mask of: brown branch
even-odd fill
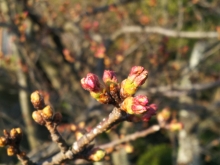
[[[52,157],[50,159],[40,163],[37,164],[39,165],[58,164],[68,160],[72,160],[77,158],[77,156],[80,156],[80,152],[82,152],[85,148],[87,146],[93,141],[95,137],[111,128],[122,121],[126,120],[127,116],[126,113],[122,112],[120,109],[116,108],[113,109],[113,110],[106,119],[104,118],[102,122],[101,122],[93,129],[80,138],[78,141],[74,142],[71,149],[64,153],[60,152]]]
[[[17,154],[16,153],[17,158],[21,161],[22,165],[36,165],[36,163],[33,163],[26,154],[26,153],[21,152]]]
[[[196,31],[192,32],[184,31],[179,31],[167,29],[160,27],[153,27],[145,26],[147,27],[135,26],[125,26],[123,27],[114,33],[111,37],[112,40],[114,40],[120,36],[121,35],[127,33],[153,33],[162,35],[170,37],[179,38],[188,38],[195,39],[212,38],[216,38],[216,40],[219,36],[220,38],[220,34],[218,32],[212,31],[208,32]]]
[[[162,128],[158,125],[154,125],[145,130],[133,133],[133,134],[128,135],[124,137],[122,138],[124,139],[115,140],[109,143],[105,144],[99,146],[99,148],[105,149],[109,148],[114,147],[117,145],[122,144],[122,143],[136,140],[138,138],[144,137],[148,135],[156,132],[160,130]]]
[[[49,131],[53,142],[54,140],[55,144],[56,142],[61,152],[63,152],[63,153],[67,151],[69,147],[68,146],[64,139],[62,137],[59,133],[56,127],[57,127],[57,124],[52,122],[46,122],[45,126]]]

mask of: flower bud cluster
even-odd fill
[[[53,122],[59,124],[61,122],[62,118],[62,117],[61,113],[57,112],[58,113],[54,113],[53,107],[49,105],[45,106],[44,99],[43,95],[38,91],[36,91],[31,94],[31,101],[33,105],[37,110],[32,113],[32,117],[34,120],[36,122],[41,125],[45,125],[47,121]]]
[[[4,147],[9,146],[7,149],[7,152],[8,156],[12,156],[16,154],[17,154],[18,150],[18,147],[22,138],[22,132],[21,128],[12,128],[10,131],[4,130],[3,131],[4,136],[0,137],[0,147]]]
[[[57,112],[58,113],[54,113],[53,108],[49,105],[48,105],[41,110],[37,110],[32,113],[32,117],[34,120],[36,122],[41,125],[45,125],[47,121],[53,121],[55,123],[59,124],[61,122],[62,118],[62,117],[61,113]]]
[[[89,91],[92,96],[93,97],[98,101],[105,104],[114,103],[120,103],[126,98],[134,95],[138,88],[140,86],[144,83],[147,78],[148,74],[147,70],[140,66],[134,66],[131,70],[129,75],[119,86],[116,76],[114,72],[109,70],[105,70],[103,76],[103,83],[100,82],[98,76],[94,74],[90,73],[88,73],[86,77],[81,79],[81,84],[84,89]]]
[[[156,110],[157,108],[155,104],[148,105],[148,100],[146,96],[142,95],[136,96],[134,98],[134,95],[138,89],[146,80],[148,75],[148,71],[146,70],[141,66],[133,66],[128,76],[125,80],[123,80],[121,84],[119,84],[115,74],[114,72],[109,70],[105,70],[102,78],[103,82],[100,82],[99,78],[95,74],[89,73],[85,78],[81,79],[81,81],[82,87],[90,92],[91,96],[101,103],[106,104],[112,104],[129,114],[131,115],[132,121],[136,120],[138,121],[142,120],[143,121],[149,121],[149,120],[152,116],[156,114]]]

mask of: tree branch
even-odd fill
[[[125,26],[123,27],[114,33],[111,37],[112,40],[114,40],[120,36],[121,35],[125,33],[153,33],[162,35],[175,38],[188,38],[195,39],[212,38],[216,38],[220,37],[220,35],[218,32],[212,31],[208,32],[196,31],[195,32],[181,31],[171,30],[160,27],[153,27],[145,26],[147,27],[135,26]]]
[[[73,143],[72,148],[64,153],[62,152],[60,152],[52,157],[50,159],[40,163],[37,164],[39,165],[59,164],[65,161],[70,160],[77,159],[75,158],[80,157],[80,153],[93,141],[95,137],[102,133],[111,128],[122,121],[126,120],[127,116],[127,114],[119,109],[118,108],[114,108],[113,110],[106,119],[104,118],[102,122],[101,122],[93,129],[89,132],[87,133],[83,136],[77,141]]]
[[[126,142],[133,141],[137,139],[138,138],[144,137],[155,132],[159,131],[162,128],[158,125],[154,125],[152,126],[147,129],[143,131],[136,132],[132,134],[126,136],[121,139],[115,140],[109,143],[98,146],[101,148],[104,149],[110,148],[123,143]]]

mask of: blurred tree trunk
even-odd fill
[[[201,165],[201,154],[198,136],[197,132],[197,128],[199,120],[199,117],[197,113],[196,115],[196,110],[194,107],[194,101],[192,97],[185,95],[187,96],[181,96],[181,98],[179,98],[179,102],[182,106],[183,105],[181,109],[179,114],[181,122],[183,122],[184,126],[184,129],[179,132],[178,140],[179,142],[179,148],[177,158],[177,164],[180,165]],[[196,71],[196,67],[199,63],[202,58],[204,49],[204,42],[197,42],[195,45],[190,58],[189,63],[189,69],[192,71]],[[190,75],[191,74],[184,74],[182,78],[180,85],[183,87],[186,87],[191,86]],[[188,69],[187,72],[189,71]]]
[[[28,139],[29,147],[32,149],[36,148],[40,144],[37,138],[36,137],[36,128],[34,125],[34,121],[33,121],[31,116],[30,101],[30,95],[28,92],[28,87],[27,78],[25,74],[22,69],[22,67],[20,64],[21,60],[19,55],[18,48],[16,44],[13,44],[12,47],[13,53],[16,57],[17,67],[16,72],[17,70],[17,79],[19,87],[19,99],[21,111],[25,125],[26,125],[27,139]]]

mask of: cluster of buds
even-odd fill
[[[4,136],[0,137],[0,147],[4,147],[8,146],[7,151],[8,156],[12,156],[16,154],[18,154],[19,150],[19,145],[22,138],[22,132],[21,128],[14,128],[12,129],[8,132],[7,130],[3,130],[3,132]]]
[[[86,77],[82,79],[81,80],[82,87],[86,90],[88,90],[92,96],[93,97],[98,101],[101,103],[106,104],[116,103],[119,104],[126,98],[134,95],[138,88],[140,86],[144,83],[147,78],[148,73],[143,67],[139,66],[133,66],[131,70],[129,75],[128,78],[124,80],[120,85],[118,82],[115,74],[113,71],[105,70],[103,76],[103,83],[101,82],[100,81],[97,75],[90,73],[88,73]]]
[[[32,117],[35,121],[36,122],[41,125],[45,125],[47,121],[49,122],[53,122],[58,124],[60,123],[62,119],[62,116],[60,112],[54,113],[54,112],[53,108],[49,105],[45,106],[44,99],[43,95],[38,91],[36,91],[31,94],[31,101],[34,107],[34,108],[39,109],[32,113]]]
[[[178,131],[182,129],[183,129],[183,124],[176,119],[175,115],[172,115],[172,113],[170,109],[171,108],[164,108],[162,111],[157,114],[157,119],[161,127],[163,127],[171,131]]]
[[[119,84],[115,74],[114,72],[109,70],[105,70],[102,78],[103,82],[104,83],[100,82],[99,78],[95,74],[89,73],[85,78],[81,79],[81,81],[82,87],[90,92],[91,96],[101,103],[106,104],[112,104],[117,107],[129,114],[131,115],[132,121],[136,120],[138,121],[142,120],[143,121],[149,121],[149,120],[155,113],[157,109],[156,105],[152,104],[150,105],[148,104],[149,102],[146,96],[141,95],[134,97],[135,92],[136,92],[141,85],[146,81],[149,72],[142,67],[140,66],[133,66],[128,77]]]

